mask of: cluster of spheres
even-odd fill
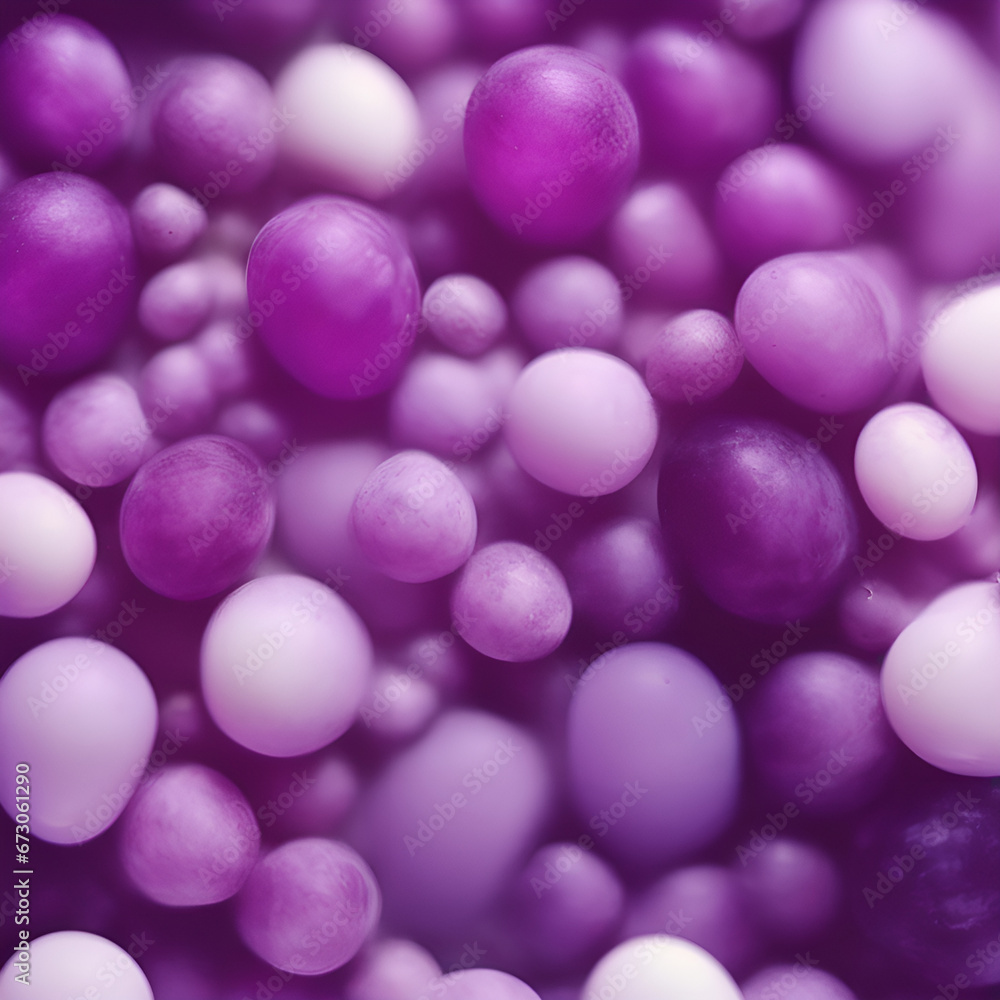
[[[0,1000],[986,1000],[1000,987],[1000,4],[925,0],[5,0],[0,22]]]

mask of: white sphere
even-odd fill
[[[406,83],[384,62],[363,49],[343,44],[317,44],[299,51],[283,69],[274,85],[277,105],[290,120],[279,138],[281,156],[304,172],[344,192],[372,199],[384,198],[400,185],[404,175],[412,175],[413,158],[422,156],[418,146],[420,118],[416,100]]]
[[[28,472],[0,473],[0,615],[28,619],[47,614],[69,602],[81,589],[89,577],[96,559],[96,536],[89,518],[78,502],[61,487],[43,476]]]

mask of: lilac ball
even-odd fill
[[[507,54],[490,68],[474,89],[466,112],[464,141],[470,184],[481,205],[499,226],[529,242],[552,243],[575,242],[589,235],[608,218],[623,197],[637,169],[639,144],[637,116],[624,89],[593,57],[569,48],[544,44]]]
[[[833,593],[855,547],[855,515],[843,483],[832,463],[798,434],[760,418],[716,418],[695,425],[681,434],[662,465],[659,489],[661,523],[667,536],[685,559],[705,593],[724,609],[757,621],[779,623],[815,612]]]
[[[420,291],[413,262],[400,236],[385,215],[360,202],[340,197],[320,196],[297,203],[270,220],[258,235],[250,251],[247,274],[251,324],[259,329],[266,347],[289,374],[319,395],[342,399],[364,398],[385,390],[397,378],[411,350],[420,313]]]
[[[154,183],[141,190],[130,206],[130,217],[133,235],[138,249],[149,257],[168,260],[179,258],[190,249],[205,231],[208,222],[206,210],[195,198],[178,188],[166,183]]]
[[[261,833],[248,802],[236,786],[221,773],[198,764],[167,766],[137,791],[123,819],[119,853],[125,871],[142,893],[155,901],[167,906],[195,906],[219,902],[236,894],[256,863]]]
[[[768,966],[741,983],[741,991],[746,1000],[769,1000],[776,995],[793,1000],[857,1000],[856,994],[841,980],[829,973],[810,964],[812,956],[804,956],[792,964]]]
[[[462,566],[473,552],[477,528],[476,508],[468,491],[452,470],[441,461],[426,453],[408,451],[399,453],[380,465],[365,481],[355,498],[352,510],[352,524],[361,549],[380,571],[393,578],[406,582],[425,582],[445,576]]]
[[[507,324],[507,308],[503,299],[494,287],[476,276],[467,274],[452,274],[438,279],[426,290],[422,305],[422,318],[431,333],[443,346],[464,357],[476,357],[490,348],[505,331]]]
[[[39,373],[60,374],[79,370],[102,357],[116,339],[131,310],[136,273],[132,238],[126,211],[106,188],[87,178],[66,172],[35,175],[7,189],[0,197],[0,242],[5,249],[0,261],[0,299],[5,303],[0,322],[0,356],[16,367],[25,385]]]
[[[270,539],[275,509],[260,463],[244,445],[216,435],[186,439],[161,451],[138,470],[123,499],[120,518],[120,536],[125,559],[135,575],[152,590],[177,600],[195,600],[215,594],[237,583],[254,566]]]
[[[572,602],[564,578],[552,562],[532,548],[517,542],[498,542],[481,549],[470,558],[454,587],[451,604],[459,635],[475,649],[493,658],[510,662],[522,662],[539,659],[554,651],[562,642],[568,632],[572,614]]]
[[[124,62],[108,38],[87,22],[47,9],[46,14],[9,33],[0,55],[0,135],[35,169],[67,169],[88,174],[99,172],[121,152],[130,137],[132,124],[128,94],[132,85]]]
[[[359,956],[357,964],[345,989],[345,1000],[409,1000],[427,990],[440,979],[441,969],[430,953],[415,943],[406,939],[388,938],[374,943]]]
[[[194,334],[205,325],[216,302],[209,269],[201,261],[187,261],[164,269],[153,276],[144,286],[138,299],[138,316],[144,328],[161,341],[182,340]]]
[[[358,952],[379,922],[382,896],[374,875],[362,857],[344,843],[322,838],[306,838],[287,842],[260,859],[237,900],[237,928],[243,940],[253,953],[282,971],[303,975],[320,975],[342,967]]]
[[[523,981],[508,973],[493,969],[479,968],[475,969],[460,969],[447,976],[444,980],[446,990],[442,996],[442,1000],[540,1000],[537,993]]]
[[[203,353],[191,344],[183,343],[163,349],[149,359],[140,372],[138,393],[144,413],[156,430],[158,436],[168,440],[175,440],[206,430],[217,404],[217,395],[211,368]]]

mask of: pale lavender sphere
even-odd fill
[[[257,188],[272,170],[276,154],[275,129],[283,122],[267,81],[256,69],[239,60],[218,54],[181,57],[167,66],[164,79],[157,88],[152,109],[151,134],[157,166],[179,185],[193,189],[199,200],[210,201],[222,194],[242,194]]]
[[[608,218],[627,191],[638,165],[639,139],[636,115],[625,89],[592,57],[565,46],[540,45],[510,53],[492,66],[475,87],[466,111],[464,141],[470,185],[480,204],[498,226],[530,243],[573,243],[589,235]]]
[[[378,924],[381,911],[381,892],[370,867],[353,849],[338,841],[321,838],[305,838],[286,842],[260,859],[237,899],[237,928],[243,941],[256,955],[282,971],[303,975],[320,975],[342,967],[359,951]]]
[[[554,651],[562,642],[568,632],[572,615],[572,601],[563,576],[548,558],[524,544],[509,541],[495,543],[477,551],[467,563],[455,585],[451,600],[452,613],[456,620],[459,635],[475,649],[493,658],[509,662],[522,662],[539,659]]]
[[[793,655],[779,664],[749,702],[745,713],[748,751],[756,771],[775,800],[794,802],[803,812],[828,815],[846,812],[873,800],[885,786],[898,757],[899,745],[887,719],[880,694],[878,673],[856,660],[836,652],[813,652]]]
[[[438,279],[429,286],[423,297],[422,318],[431,334],[444,346],[464,357],[476,357],[493,346],[506,330],[508,317],[506,304],[496,289],[481,278],[468,274],[451,274]]]
[[[642,869],[666,865],[709,845],[733,819],[740,789],[741,767],[740,735],[732,713],[724,713],[716,724],[704,720],[707,709],[726,696],[720,683],[703,663],[680,648],[648,642],[618,647],[594,661],[575,688],[567,723],[568,770],[573,799],[579,816],[598,834],[602,847],[621,864]]]
[[[193,246],[206,230],[208,221],[205,209],[196,199],[181,189],[169,184],[158,182],[143,188],[130,205],[130,218],[133,236],[140,252],[151,258],[166,260],[177,259]]]
[[[345,988],[345,1000],[410,1000],[431,988],[441,975],[441,968],[428,951],[410,940],[398,938],[388,938],[375,942],[358,957],[357,965]]]
[[[731,322],[721,314],[705,308],[679,314],[663,326],[653,343],[646,362],[645,379],[653,397],[664,404],[708,402],[724,392],[737,380],[743,365],[744,351]]]
[[[378,569],[394,579],[415,583],[438,579],[456,570],[467,561],[475,545],[477,526],[476,508],[468,491],[452,470],[441,461],[424,452],[406,451],[395,455],[375,469],[360,488],[352,506],[352,525],[361,549]]]
[[[42,439],[47,458],[64,474],[75,482],[93,488],[110,486],[129,477],[144,460],[150,435],[150,427],[135,389],[119,375],[99,374],[81,379],[57,394],[46,409],[42,425]]]
[[[537,351],[542,352],[561,347],[590,347],[602,350],[614,350],[621,333],[623,318],[622,290],[616,277],[606,266],[591,258],[580,256],[555,257],[538,265],[522,277],[512,297],[512,310],[519,326],[529,342]]]
[[[856,994],[840,979],[799,959],[795,964],[772,965],[760,970],[739,985],[745,1000],[771,1000],[776,995],[792,1000],[857,1000]]]
[[[244,399],[230,404],[220,411],[214,423],[215,433],[235,439],[246,445],[267,463],[267,472],[276,477],[283,475],[287,468],[305,452],[305,448],[290,433],[288,422],[273,406],[251,399]]]
[[[5,303],[0,319],[0,357],[17,368],[22,384],[29,384],[38,374],[61,374],[81,369],[104,355],[118,336],[131,311],[136,275],[133,241],[126,211],[108,190],[91,179],[71,173],[48,173],[31,177],[0,193],[0,241],[6,249],[0,259],[0,299]]]
[[[140,373],[138,391],[144,413],[154,427],[157,436],[167,440],[175,440],[205,431],[217,405],[217,396],[210,366],[204,356],[194,345],[184,343],[165,348],[152,357],[143,367]]]
[[[245,446],[217,435],[189,438],[163,450],[139,468],[123,499],[120,518],[121,545],[128,565],[135,575],[154,591],[177,600],[195,600],[215,594],[237,583],[254,566],[271,537],[275,506],[258,460]]]
[[[119,857],[128,876],[146,897],[167,906],[197,906],[219,902],[236,894],[254,867],[259,849],[260,831],[248,802],[236,785],[221,773],[199,764],[166,766],[137,791],[122,819]]]
[[[484,968],[460,969],[449,974],[443,981],[445,988],[441,1000],[539,1000],[538,994],[527,984],[519,978],[499,970]]]
[[[48,9],[45,15],[11,31],[0,53],[0,134],[33,170],[66,169],[87,174],[99,172],[121,153],[131,135],[133,120],[130,98],[131,80],[123,60],[108,38],[89,23]]]
[[[160,341],[183,340],[197,332],[207,323],[214,305],[214,292],[208,268],[201,261],[187,261],[161,270],[147,282],[140,293],[138,303],[138,317],[144,328]]]

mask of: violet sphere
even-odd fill
[[[574,243],[589,235],[608,218],[624,197],[638,165],[639,137],[636,113],[624,88],[593,57],[568,47],[544,45],[523,49],[503,57],[486,72],[471,95],[466,112],[464,141],[470,184],[482,207],[501,228],[531,243]]]

